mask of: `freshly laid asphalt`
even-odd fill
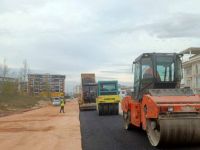
[[[197,147],[191,146],[185,146],[179,147],[181,146],[171,147],[169,149],[169,144],[167,149],[166,147],[158,148],[152,147],[149,142],[145,132],[141,129],[132,129],[131,131],[127,131],[123,129],[123,120],[122,116],[118,115],[119,116],[98,116],[97,112],[95,111],[81,111],[80,114],[81,131],[82,141],[82,149],[85,150],[200,150],[200,146],[195,146]]]

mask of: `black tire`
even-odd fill
[[[102,113],[102,105],[100,104],[98,104],[98,112],[99,116],[100,116],[104,115]]]
[[[104,113],[104,115],[108,115],[109,113],[109,104],[105,103],[106,104],[103,104],[104,109],[103,107]]]
[[[124,126],[125,131],[126,130],[130,130],[131,128],[131,118],[130,111],[126,112],[123,112]]]
[[[119,104],[117,103],[115,104],[114,105],[114,115],[118,115],[119,113]]]
[[[105,115],[104,104],[101,104],[101,111],[102,109],[101,113],[103,117]]]
[[[115,109],[114,104],[110,103],[109,106],[109,113],[110,115],[114,115],[114,107]]]

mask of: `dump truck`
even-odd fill
[[[96,102],[97,110],[99,115],[118,115],[119,111],[119,106],[120,98],[118,90],[118,81],[98,81],[98,97],[96,98]]]
[[[149,140],[152,146],[168,145],[175,144],[200,144],[200,99],[199,95],[195,95],[191,89],[187,87],[185,88],[180,88],[180,85],[182,77],[182,64],[181,59],[182,55],[175,53],[144,53],[137,58],[133,63],[134,67],[134,91],[132,96],[127,96],[122,100],[121,105],[123,113],[124,127],[127,131],[133,127],[141,128],[146,131]]]
[[[96,103],[97,91],[97,84],[95,78],[95,74],[91,73],[84,73],[86,74],[81,74],[81,95],[79,99],[79,106],[80,110],[90,110],[94,109],[95,111],[96,107]]]

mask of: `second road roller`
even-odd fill
[[[118,115],[119,111],[119,105],[120,99],[118,89],[118,81],[98,81],[98,97],[96,99],[96,104],[98,113],[100,116],[103,115]]]
[[[149,140],[152,146],[169,145],[174,144],[178,145],[187,144],[200,144],[200,96],[194,93],[189,87],[181,88],[180,85],[182,77],[182,64],[181,59],[182,55],[175,53],[144,53],[137,58],[133,63],[134,67],[134,91],[132,95],[125,97],[122,101],[121,105],[123,112],[124,128],[128,130],[132,128],[133,126],[141,128],[146,131]]]

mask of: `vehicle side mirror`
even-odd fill
[[[185,55],[183,54],[178,54],[179,58],[183,57]]]
[[[132,66],[132,74],[133,72],[134,66],[136,63],[137,62],[133,61]]]

